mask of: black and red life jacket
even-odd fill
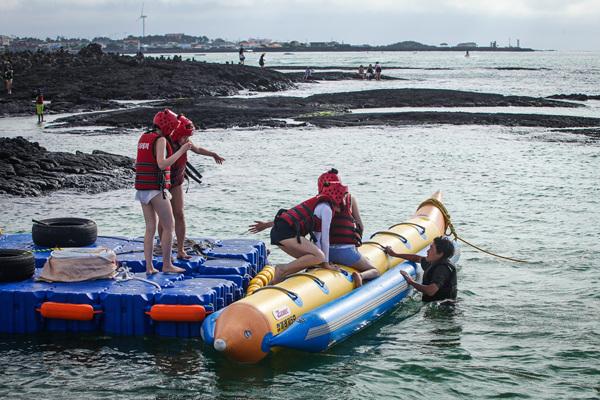
[[[317,195],[305,201],[294,207],[287,210],[281,210],[276,217],[282,219],[295,229],[298,238],[314,232],[321,232],[321,219],[314,215],[314,211],[318,204],[325,202],[331,205],[333,201],[329,196],[321,195]]]
[[[135,168],[136,172],[135,187],[138,190],[157,190],[170,189],[171,185],[170,166],[161,171],[158,165],[156,158],[155,147],[156,140],[162,136],[158,133],[151,131],[143,134],[140,138],[138,142],[137,154]],[[172,149],[168,141],[166,145],[167,151],[167,157],[172,156]]]
[[[360,245],[362,241],[362,237],[360,233],[355,219],[352,214],[352,206],[351,197],[348,193],[346,200],[346,205],[338,212],[334,213],[331,224],[329,240],[330,244],[352,244],[356,246]]]
[[[185,179],[185,172],[187,161],[187,152],[184,152],[171,166],[171,172],[170,176],[171,176],[170,182],[172,187],[175,187],[183,184]],[[172,148],[174,152],[178,150],[179,146],[172,143]]]

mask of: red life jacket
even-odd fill
[[[287,222],[290,226],[294,228],[297,234],[297,237],[304,236],[313,232],[321,232],[321,219],[315,216],[314,212],[317,205],[323,202],[332,203],[332,199],[328,196],[321,195],[317,195],[288,210],[282,210],[276,218],[280,218]]]
[[[157,190],[170,189],[171,185],[170,170],[170,166],[162,170],[159,168],[156,160],[155,147],[156,140],[162,136],[155,132],[146,132],[140,138],[138,142],[137,157],[135,167],[136,173],[135,188],[138,190]],[[167,157],[172,156],[172,150],[168,141],[166,145],[167,151]]]
[[[330,238],[329,240],[330,244],[351,244],[358,246],[361,244],[362,238],[355,219],[352,214],[351,196],[347,195],[347,205],[338,212],[334,213],[331,224],[330,231]]]
[[[184,152],[171,166],[171,172],[170,176],[171,176],[170,182],[172,187],[175,187],[183,184],[185,179],[185,172],[187,160],[187,152]],[[173,143],[171,143],[174,152],[178,150],[179,146]]]

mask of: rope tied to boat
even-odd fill
[[[515,262],[522,263],[530,263],[530,261],[504,256],[486,250],[469,242],[458,235],[455,228],[452,223],[450,214],[442,202],[434,198],[429,198],[421,203],[417,209],[418,209],[426,205],[432,205],[438,209],[442,214],[444,218],[447,228],[444,234],[448,236],[453,236],[455,240],[458,240],[475,249],[482,252],[495,257]]]

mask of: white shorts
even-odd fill
[[[159,190],[137,190],[136,192],[135,199],[146,205],[150,203],[153,198],[158,195],[162,195],[162,192]],[[167,200],[171,200],[172,196],[170,192],[166,190],[166,198]]]

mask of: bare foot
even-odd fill
[[[192,256],[187,254],[184,250],[183,252],[178,252],[177,257],[177,259],[186,260],[188,260],[192,258]]]
[[[162,272],[168,274],[174,274],[185,273],[185,269],[173,266],[173,265],[169,266],[163,266]]]
[[[355,271],[355,272],[352,273],[353,283],[354,281],[354,287],[357,288],[361,286],[362,286],[363,283],[361,274]]]
[[[159,271],[152,266],[153,267],[147,268],[146,269],[146,274],[148,275],[152,275],[158,273]]]

